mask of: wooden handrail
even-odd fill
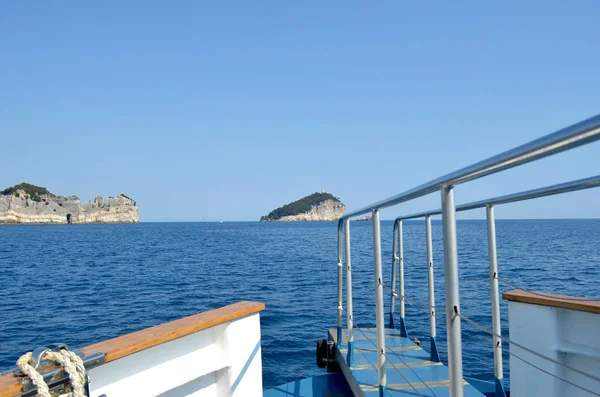
[[[80,349],[84,356],[95,353],[104,353],[107,363],[149,348],[225,323],[260,312],[265,309],[265,303],[241,301],[237,303],[166,323],[94,344]],[[0,376],[0,397],[13,397],[23,393],[21,386],[13,372]]]
[[[503,299],[510,301],[516,302],[533,304],[551,307],[568,309],[599,314],[600,312],[600,300],[591,299],[557,294],[537,292],[530,292],[518,289],[516,290],[508,291],[503,294]]]

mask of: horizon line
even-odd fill
[[[263,222],[259,220],[156,220],[142,221],[141,219],[140,223],[283,223],[290,224],[333,223],[338,222],[338,220],[326,221],[285,221]],[[548,220],[600,220],[600,217],[581,218],[581,217],[570,217],[565,218],[496,218],[496,220],[521,220],[526,221],[537,220],[541,221]],[[465,221],[486,221],[486,218],[471,218],[467,219],[457,219],[456,222]],[[425,219],[413,219],[405,220],[403,222],[420,221]],[[353,222],[370,222],[370,220],[353,220]],[[382,222],[388,221],[392,222],[396,219],[381,219]],[[441,221],[441,219],[434,219],[432,215],[432,221]]]

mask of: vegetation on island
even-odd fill
[[[122,192],[119,196],[119,197],[123,197],[132,201],[134,205],[137,205],[136,201],[132,199],[123,193]]]
[[[336,202],[340,202],[340,199],[332,195],[333,194],[322,192],[324,193],[315,193],[271,211],[268,215],[261,217],[261,221],[275,221],[283,217],[296,215],[308,212],[310,211],[312,206],[315,206],[327,200],[332,200]]]
[[[14,186],[8,188],[0,192],[0,194],[5,195],[14,195],[18,197],[20,196],[17,190],[23,190],[27,196],[29,194],[30,199],[37,202],[41,202],[41,196],[44,195],[51,197],[55,197],[55,195],[51,193],[44,187],[42,187],[23,182]]]

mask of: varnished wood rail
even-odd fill
[[[532,304],[580,311],[600,314],[600,300],[556,294],[539,292],[531,292],[518,289],[506,292],[502,295],[505,300],[516,302]]]

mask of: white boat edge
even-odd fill
[[[231,305],[149,328],[89,346],[80,350],[85,356],[99,353],[104,354],[105,363],[87,370],[91,397],[159,396],[164,397],[189,396],[229,396],[233,397],[262,396],[262,383],[261,341],[259,312],[265,309],[264,303],[240,302]],[[22,385],[13,372],[0,376],[0,397],[19,397],[23,392]]]

